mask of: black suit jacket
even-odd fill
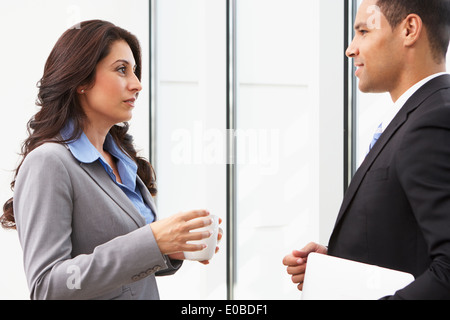
[[[390,298],[409,299],[450,299],[450,75],[442,75],[428,82],[410,98],[385,130],[356,173],[345,195],[329,244],[329,254],[336,256],[412,273],[416,280]]]

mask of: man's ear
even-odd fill
[[[406,17],[402,23],[402,29],[403,27],[402,33],[404,37],[404,44],[406,47],[410,47],[414,45],[418,40],[421,36],[423,31],[423,23],[421,18],[416,14],[411,14]]]

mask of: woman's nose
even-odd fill
[[[134,74],[133,73],[133,78],[130,82],[129,85],[129,89],[132,91],[140,92],[142,90],[142,86],[140,81],[136,75]]]

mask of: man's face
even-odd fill
[[[378,0],[364,0],[358,11],[355,22],[355,37],[346,52],[347,56],[354,59],[354,63],[357,68],[355,75],[359,78],[359,89],[363,92],[391,92],[399,81],[400,72],[403,66],[402,51],[402,41],[399,33],[401,28],[392,29],[385,16],[381,13],[380,8],[376,5]]]

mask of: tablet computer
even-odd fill
[[[317,253],[310,253],[308,256],[302,295],[302,300],[376,300],[388,295],[392,295],[398,290],[403,288],[412,282],[414,278],[411,274],[395,270],[384,268],[377,266]]]

